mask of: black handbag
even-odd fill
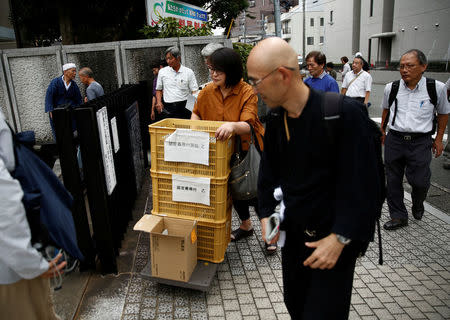
[[[248,151],[241,151],[241,143],[240,136],[236,136],[236,148],[237,152],[232,156],[231,163],[231,170],[229,184],[233,200],[249,200],[257,197],[257,187],[259,168],[261,157],[260,152],[257,148],[258,143],[256,137],[253,127],[249,123],[251,130],[251,140],[249,143],[249,147]]]

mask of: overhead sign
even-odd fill
[[[179,1],[161,0],[146,0],[147,18],[147,23],[152,26],[156,25],[161,17],[173,17],[179,21],[180,26],[192,26],[195,28],[203,27],[208,20],[208,13],[202,8]]]

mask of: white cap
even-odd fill
[[[355,52],[355,57],[359,57],[357,56],[362,57],[362,53],[361,52],[357,52],[356,54]]]
[[[76,68],[76,65],[73,63],[67,63],[63,65],[63,71],[65,71],[72,68]]]

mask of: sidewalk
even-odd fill
[[[132,231],[134,222],[131,222],[118,258],[119,274],[103,276],[95,273],[76,273],[67,277],[61,290],[55,293],[55,304],[58,313],[65,319],[155,319],[290,319],[283,302],[280,252],[268,257],[264,253],[259,222],[253,213],[252,222],[256,232],[253,236],[237,243],[230,243],[223,263],[219,265],[217,273],[208,294],[159,284],[141,277],[140,272],[149,259],[149,234]],[[450,216],[427,205],[422,222],[410,218],[408,227],[392,232],[382,231],[384,266],[378,266],[378,249],[377,240],[371,244],[365,257],[358,261],[353,286],[352,305],[349,319],[450,319]],[[135,222],[151,209],[151,183],[147,178],[133,212]],[[233,228],[239,225],[237,214],[233,212]],[[381,224],[388,220],[388,214],[385,207]],[[411,203],[407,200],[409,211]]]

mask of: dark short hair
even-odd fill
[[[234,86],[239,83],[243,75],[243,68],[241,59],[238,53],[236,53],[233,49],[227,48],[222,48],[217,50],[210,56],[209,61],[212,67],[218,71],[224,72],[226,76],[225,83],[226,87],[230,87]]]
[[[344,56],[340,58],[342,59],[341,60],[345,62],[343,63],[347,63],[349,61],[348,57]]]
[[[332,62],[328,62],[326,65],[326,67],[332,68],[333,70],[334,66],[334,63]]]
[[[89,78],[93,78],[93,71],[88,67],[84,67],[80,69],[79,73],[80,73],[85,76]]]
[[[415,49],[411,49],[407,51],[402,55],[402,57],[407,54],[415,54],[416,57],[421,65],[427,65],[427,59],[425,55],[421,50]]]
[[[361,65],[364,65],[364,60],[361,56],[357,56],[353,58],[355,59],[353,60],[359,59],[361,61]]]
[[[325,65],[326,63],[326,55],[319,51],[310,51],[306,57],[306,61],[311,58],[314,58],[314,61],[319,65]]]

